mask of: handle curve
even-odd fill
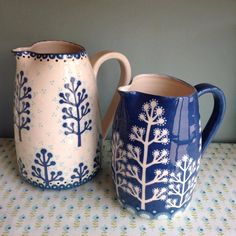
[[[207,93],[211,93],[213,95],[214,101],[214,107],[211,115],[205,127],[202,132],[202,152],[203,154],[209,144],[216,133],[223,119],[225,113],[226,105],[226,99],[224,94],[222,90],[215,86],[210,84],[204,83],[195,86],[198,96],[199,97]]]
[[[122,54],[118,52],[110,51],[101,51],[92,56],[90,60],[92,67],[94,71],[95,77],[96,78],[100,67],[104,62],[111,59],[115,59],[118,60],[120,66],[120,70],[121,70],[119,83],[117,87],[122,86],[129,84],[129,83],[131,79],[131,67],[129,62],[127,58]],[[115,112],[119,102],[120,96],[117,91],[117,88],[116,91],[108,108],[102,121],[102,135],[104,140],[106,136],[111,123],[114,117]]]

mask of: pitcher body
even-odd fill
[[[121,100],[117,110],[113,125],[112,160],[112,171],[117,195],[121,204],[139,215],[149,218],[156,218],[163,215],[170,217],[174,216],[177,212],[182,211],[187,207],[190,201],[196,184],[202,153],[202,134],[201,130],[198,99],[199,93],[195,88],[184,82],[168,76],[150,75],[141,75],[134,78],[133,83],[128,86],[120,87]],[[225,100],[220,90],[217,90],[217,96]],[[218,121],[217,127],[222,119],[224,111],[224,107],[222,106],[220,121]],[[209,143],[209,139],[203,141]]]
[[[62,41],[47,41],[34,44],[30,49],[26,48],[21,48],[13,51],[15,54],[17,62],[14,104],[14,128],[17,158],[21,174],[27,181],[36,186],[46,189],[66,189],[78,186],[93,178],[97,173],[101,166],[101,154],[102,135],[100,114],[95,73],[85,50],[82,46]]]

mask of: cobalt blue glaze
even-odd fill
[[[223,91],[217,87],[214,86],[210,84],[204,83],[202,84],[196,85],[195,87],[198,92],[199,97],[207,93],[211,93],[213,94],[214,102],[214,106],[212,114],[204,129],[202,133],[202,145],[203,153],[211,141],[214,135],[217,131],[219,127],[221,122],[223,119],[226,107],[226,100]]]
[[[170,218],[175,215],[177,211],[182,211],[186,208],[192,197],[192,193],[196,184],[200,163],[202,153],[208,145],[220,124],[223,118],[225,107],[225,98],[223,92],[218,88],[214,86],[206,84],[197,85],[196,89],[184,82],[170,77],[167,79],[174,79],[177,86],[180,83],[192,88],[192,93],[186,96],[160,96],[134,91],[130,91],[119,89],[121,100],[117,109],[113,124],[112,157],[112,166],[113,180],[115,184],[117,196],[122,205],[128,208],[139,215],[150,218],[156,218],[161,215],[165,215]],[[199,109],[198,97],[209,92],[214,95],[214,111],[205,129],[201,133]]]
[[[19,59],[21,57],[25,57],[38,59],[49,60],[49,59],[53,60],[58,59],[56,60],[69,59],[80,59],[81,57],[85,57],[87,56],[86,51],[81,51],[77,53],[59,54],[54,53],[48,54],[37,53],[28,51],[23,51],[25,52],[15,52],[16,58]]]

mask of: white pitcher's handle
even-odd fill
[[[102,51],[95,54],[95,55],[91,57],[90,61],[94,71],[95,77],[96,78],[100,67],[104,62],[110,59],[115,59],[119,61],[121,73],[120,74],[120,80],[118,86],[123,86],[129,84],[129,83],[131,79],[131,67],[129,62],[127,58],[122,54],[117,52],[109,51]],[[102,121],[102,135],[104,140],[106,136],[111,123],[113,120],[117,106],[120,98],[116,88],[116,91],[108,108]]]

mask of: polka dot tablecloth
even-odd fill
[[[44,191],[32,186],[25,182],[19,177],[15,154],[14,141],[11,139],[0,139],[0,235],[6,236],[9,235],[58,235],[79,235],[83,236],[90,235],[96,236],[100,235],[109,236],[122,235],[120,236],[131,235],[137,236],[140,235],[205,235],[209,236],[222,235],[236,235],[236,144],[211,144],[202,159],[198,181],[191,203],[185,212],[181,215],[173,219],[149,220],[143,219],[133,215],[121,208],[115,197],[114,189],[112,184],[110,163],[111,155],[110,141],[105,142],[103,154],[103,168],[95,179],[86,184],[74,189],[58,191]]]

